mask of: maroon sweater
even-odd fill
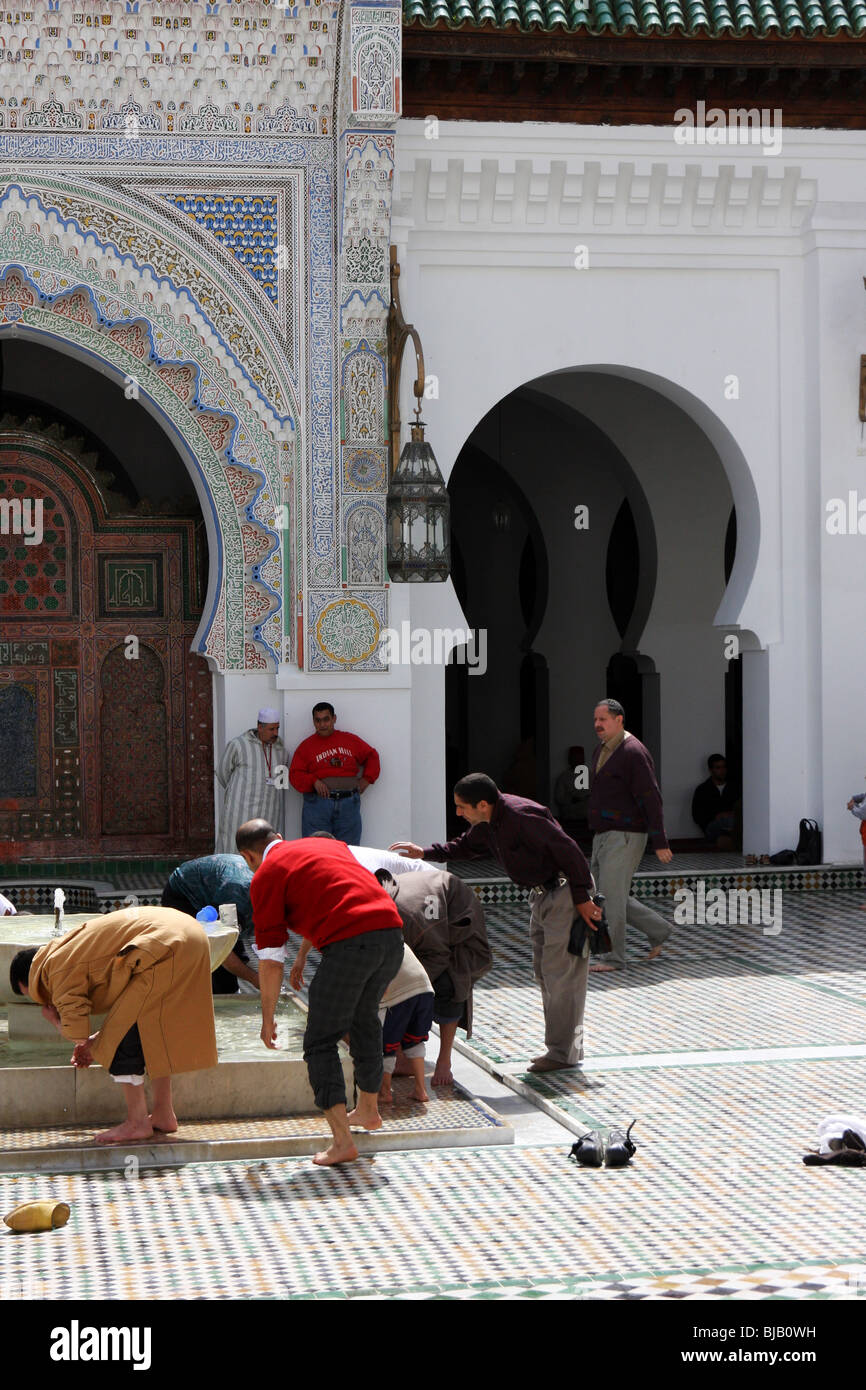
[[[575,905],[588,901],[592,879],[588,864],[578,845],[566,834],[547,808],[531,800],[501,792],[489,823],[481,822],[447,843],[436,843],[424,850],[424,858],[433,862],[490,857],[497,859],[513,882],[523,887],[532,887],[549,880],[561,872],[568,878]]]
[[[662,800],[652,757],[644,745],[635,736],[629,736],[606,761],[600,772],[595,772],[602,746],[598,745],[592,757],[592,776],[588,816],[589,828],[597,832],[616,830],[647,834],[653,850],[668,848],[663,819]]]

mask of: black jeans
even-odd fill
[[[304,1055],[317,1106],[324,1110],[346,1103],[346,1094],[338,1049],[339,1042],[348,1032],[357,1088],[366,1092],[378,1092],[383,1078],[383,1045],[379,1011],[382,995],[402,964],[404,938],[399,927],[369,932],[325,946],[321,953],[322,958],[309,989],[309,1013],[304,1039]]]

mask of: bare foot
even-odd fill
[[[663,948],[663,943],[653,946],[646,959],[649,961],[656,959],[662,954]]]
[[[599,962],[600,963],[590,964],[589,969],[590,973],[603,973],[615,971],[618,967],[607,963]]]
[[[138,1124],[127,1121],[109,1130],[100,1133],[95,1136],[93,1142],[105,1144],[142,1141],[153,1138],[153,1129],[149,1120]]]
[[[438,1062],[431,1079],[431,1085],[435,1087],[449,1085],[453,1084],[454,1078],[449,1065]]]
[[[416,1085],[411,1098],[416,1101],[424,1103],[429,1102],[430,1098],[423,1086],[420,1088]]]
[[[350,1126],[355,1125],[369,1131],[379,1129],[382,1125],[383,1121],[377,1110],[370,1112],[362,1112],[360,1106],[347,1114],[347,1121]]]
[[[333,1143],[327,1149],[318,1153],[313,1157],[312,1162],[319,1166],[330,1166],[353,1161],[358,1158],[358,1151],[354,1144],[340,1145]]]
[[[391,1085],[389,1084],[386,1089],[384,1082],[378,1094],[380,1103],[392,1103],[393,1099]]]
[[[152,1126],[155,1131],[168,1134],[174,1133],[179,1129],[177,1118],[173,1110],[164,1112],[155,1110],[149,1117]]]

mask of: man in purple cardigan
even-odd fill
[[[639,740],[624,729],[624,708],[617,700],[605,699],[594,708],[594,725],[599,744],[593,755],[588,822],[594,833],[592,852],[592,871],[605,905],[612,950],[607,959],[589,966],[592,971],[609,971],[623,968],[626,922],[640,930],[651,941],[650,960],[659,956],[672,928],[665,919],[630,894],[631,882],[649,841],[661,863],[669,863],[673,857],[665,834],[661,795],[651,754]]]
[[[469,829],[451,841],[426,848],[404,841],[389,848],[410,857],[440,862],[495,857],[515,884],[531,889],[530,931],[535,976],[541,988],[545,1022],[545,1053],[534,1059],[529,1071],[546,1072],[577,1066],[583,1056],[583,1018],[587,985],[588,941],[580,958],[567,952],[574,915],[580,915],[594,931],[602,911],[591,901],[592,881],[587,862],[578,845],[562,829],[547,808],[526,798],[502,793],[487,774],[471,773],[459,780],[453,789],[456,813],[468,823]]]

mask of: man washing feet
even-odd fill
[[[95,1062],[107,1068],[115,1081],[122,1085],[127,1107],[125,1122],[94,1137],[97,1143],[127,1143],[152,1139],[155,1132],[172,1133],[179,1127],[172,1104],[171,1075],[216,1067],[217,1055],[211,988],[211,960],[207,936],[202,926],[188,915],[166,907],[141,906],[99,916],[40,947],[22,950],[11,960],[10,983],[13,993],[27,995],[42,1005],[42,1012],[73,1045],[72,1065],[86,1068]],[[153,1108],[149,1114],[143,1085],[145,1070],[152,1082]],[[90,1014],[108,1014],[99,1031],[90,1035]]]
[[[251,891],[262,1008],[261,1039],[270,1050],[276,1047],[275,1011],[282,983],[289,931],[294,931],[318,950],[322,958],[309,989],[309,1012],[304,1038],[304,1056],[317,1105],[323,1110],[333,1142],[312,1159],[320,1167],[353,1161],[359,1156],[349,1127],[380,1128],[378,1097],[383,1078],[383,1047],[379,1008],[385,989],[400,967],[403,957],[402,920],[388,893],[341,841],[314,838],[285,842],[265,820],[254,820],[238,828],[236,846],[253,872]],[[356,1108],[347,1114],[345,1088],[337,1044],[348,1033],[359,1096]]]

